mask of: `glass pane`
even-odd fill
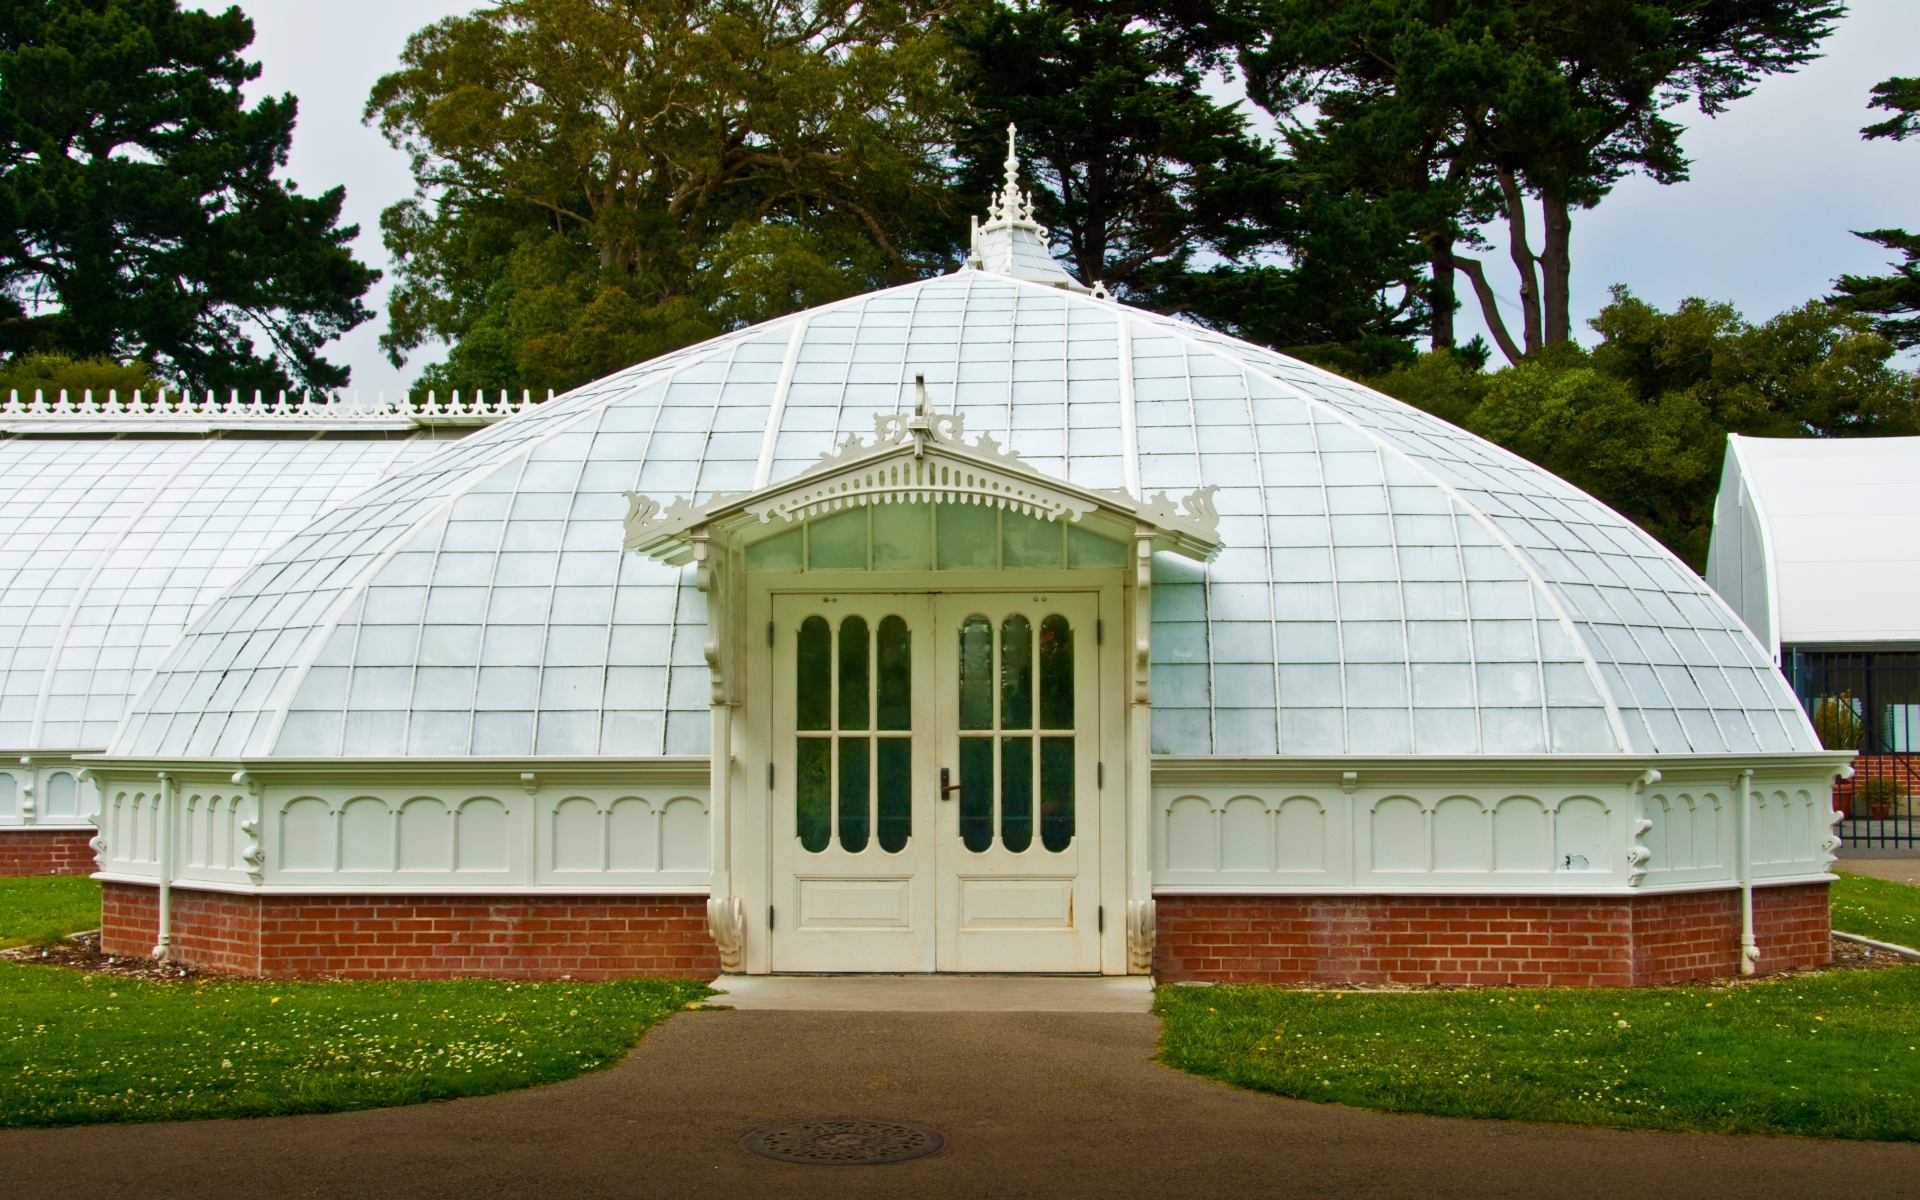
[[[1032,791],[1032,739],[1027,737],[1002,738],[1001,748],[1001,835],[1004,848],[1016,852],[1025,851],[1031,845],[1033,830]]]
[[[1069,737],[1043,738],[1040,771],[1041,795],[1041,836],[1044,847],[1051,852],[1063,851],[1071,843],[1075,830],[1075,810],[1074,777],[1075,772],[1074,739]]]
[[[937,532],[938,564],[941,569],[962,569],[969,568],[992,569],[997,567],[998,536],[997,509],[983,505],[945,503],[937,506]]]
[[[796,741],[796,829],[803,848],[809,852],[818,853],[826,848],[830,839],[831,741],[823,738],[803,738]]]
[[[992,678],[992,629],[986,616],[976,614],[966,618],[960,631],[959,728],[964,730],[991,729],[993,717]]]
[[[973,737],[960,739],[960,833],[964,846],[971,852],[983,852],[990,847],[993,839],[993,739],[989,737]]]
[[[843,620],[840,632],[839,663],[839,727],[842,731],[868,729],[869,705],[869,640],[868,627],[863,617],[849,616]]]
[[[1068,528],[1069,566],[1079,568],[1124,568],[1127,564],[1127,547],[1070,524]]]
[[[1001,729],[1032,729],[1033,689],[1032,640],[1030,623],[1024,615],[1014,614],[1003,621],[1001,636]]]
[[[1040,727],[1044,729],[1074,729],[1074,655],[1072,630],[1066,618],[1057,613],[1044,618],[1041,627],[1039,652],[1040,666]]]
[[[877,784],[878,838],[882,851],[895,854],[905,847],[911,835],[911,738],[885,738],[878,741]]]
[[[931,567],[931,504],[883,504],[872,508],[873,566],[875,570],[923,570]]]
[[[837,514],[815,520],[808,526],[809,550],[809,567],[815,569],[863,569],[867,567],[866,548],[866,508],[856,507]]]
[[[839,738],[839,838],[842,849],[851,853],[857,853],[865,848],[869,837],[870,823],[869,785],[870,777],[870,739],[863,737]]]
[[[1002,517],[1003,566],[1009,568],[1058,568],[1064,565],[1064,536],[1062,524],[1007,510]]]
[[[800,629],[796,646],[796,730],[829,730],[831,709],[831,632],[827,621],[821,616],[811,616],[804,621]]]
[[[796,527],[787,532],[750,546],[746,549],[746,566],[749,571],[797,571],[801,569],[804,544],[802,529]]]
[[[883,730],[908,730],[912,729],[911,708],[911,636],[907,624],[899,616],[887,616],[879,623],[877,639],[877,728]]]

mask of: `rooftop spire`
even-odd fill
[[[1010,123],[1007,130],[1007,156],[1004,163],[1004,181],[1001,190],[989,199],[987,218],[984,224],[974,217],[968,267],[1081,291],[1088,290],[1064,271],[1048,249],[1048,230],[1035,221],[1031,194],[1020,189],[1016,126]]]

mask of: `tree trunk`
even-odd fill
[[[1563,198],[1547,194],[1542,197],[1545,240],[1540,262],[1543,275],[1543,309],[1545,343],[1551,345],[1571,341],[1570,298],[1570,207]]]
[[[1511,171],[1503,168],[1496,172],[1503,198],[1509,233],[1509,253],[1520,279],[1520,297],[1526,353],[1537,352],[1543,346],[1539,282],[1536,267],[1538,260],[1530,248],[1526,226],[1525,197]]]
[[[1525,355],[1514,342],[1499,312],[1495,295],[1485,276],[1484,268],[1480,261],[1471,257],[1456,255],[1453,260],[1455,266],[1469,276],[1481,306],[1482,314],[1498,347],[1511,363],[1518,364]]]
[[[1431,314],[1431,350],[1451,349],[1456,345],[1455,314],[1458,304],[1455,285],[1454,240],[1450,233],[1436,235],[1431,239],[1429,303]]]

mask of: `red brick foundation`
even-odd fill
[[[1636,986],[1735,974],[1738,968],[1739,893],[1731,890],[1627,897],[1348,897],[1156,896],[1155,976],[1165,982],[1196,980],[1243,983],[1445,984],[1503,986]],[[1762,973],[1830,962],[1828,886],[1820,883],[1755,889],[1755,927]]]
[[[177,961],[208,969],[260,977],[488,977],[601,979],[639,975],[711,977],[719,971],[718,951],[708,932],[705,897],[609,896],[249,896],[176,888],[171,893],[172,944]],[[103,892],[102,947],[108,954],[150,955],[157,938],[157,888],[109,882]]]
[[[97,869],[95,855],[90,845],[94,833],[93,829],[33,827],[0,828],[0,876],[57,875],[88,875]]]

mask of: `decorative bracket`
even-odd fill
[[[1127,915],[1127,947],[1130,973],[1147,974],[1152,971],[1156,928],[1156,913],[1155,900],[1149,899],[1129,901]]]
[[[746,946],[746,917],[744,899],[738,895],[710,899],[708,906],[709,929],[719,949],[722,971],[737,972],[741,967]]]

